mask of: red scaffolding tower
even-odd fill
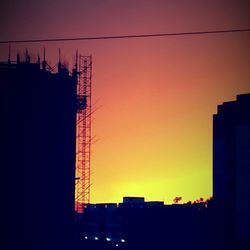
[[[76,212],[81,213],[83,212],[85,207],[90,201],[90,176],[91,154],[91,92],[92,70],[92,56],[84,56],[80,55],[78,59],[78,55],[75,61],[79,62],[79,67],[77,85],[77,110],[76,147],[76,177],[75,200],[75,208]],[[76,68],[77,70],[77,63]]]

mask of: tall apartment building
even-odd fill
[[[230,226],[232,230],[232,235],[238,240],[250,238],[250,156],[250,93],[246,94],[238,95],[236,101],[225,102],[221,105],[218,106],[218,111],[213,118],[213,194],[215,201],[224,207],[224,212],[229,217],[225,220],[230,221]]]
[[[67,69],[59,62],[58,71],[53,73],[48,68],[44,60],[40,65],[40,60],[35,63],[30,63],[30,57],[26,54],[26,59],[23,63],[17,55],[17,62],[0,63],[0,98],[1,120],[1,148],[2,152],[1,163],[1,190],[3,194],[1,198],[1,207],[5,207],[1,223],[4,228],[2,238],[5,242],[2,249],[18,249],[35,250],[65,249],[70,242],[73,234],[74,207],[76,132],[76,72],[70,75]]]

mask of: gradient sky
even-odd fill
[[[56,64],[59,46],[65,59],[71,66],[76,48],[84,55],[93,54],[93,98],[96,107],[102,106],[94,115],[93,133],[99,140],[92,146],[92,179],[91,202],[120,202],[123,196],[143,196],[148,200],[162,200],[170,204],[175,196],[182,196],[184,201],[194,200],[201,197],[206,198],[212,196],[212,114],[216,112],[216,106],[224,101],[233,100],[237,94],[250,92],[250,32],[246,33],[138,39],[30,44],[12,44],[13,58],[17,51],[23,52],[26,47],[34,54],[41,53],[43,46],[47,48],[48,61],[52,64]],[[52,38],[86,36],[115,35],[150,33],[183,32],[202,30],[250,28],[249,14],[250,10],[249,1],[237,0],[200,1],[155,0],[81,0],[67,1],[63,0],[21,1],[8,0],[0,2],[0,21],[1,27],[0,40]],[[0,61],[7,60],[8,46],[1,44],[0,49]]]

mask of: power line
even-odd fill
[[[118,35],[104,36],[84,37],[61,38],[55,38],[35,39],[16,40],[12,40],[0,41],[0,44],[21,43],[31,43],[50,42],[75,41],[94,40],[98,40],[119,39],[123,39],[140,38],[159,37],[176,36],[197,35],[202,35],[217,34],[228,33],[245,32],[249,32],[250,28],[245,28],[247,29],[233,29],[221,30],[203,31],[185,32],[165,33],[155,33],[147,34],[127,35]]]

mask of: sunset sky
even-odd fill
[[[207,198],[212,195],[212,116],[216,111],[216,106],[224,101],[234,100],[237,94],[250,92],[250,32],[210,35],[128,39],[130,40],[106,40],[28,44],[11,44],[13,60],[17,51],[23,53],[26,47],[34,55],[42,52],[43,47],[46,47],[48,61],[52,66],[57,62],[59,46],[63,55],[63,60],[68,61],[70,68],[77,48],[84,55],[93,54],[93,101],[96,107],[102,107],[94,114],[93,133],[98,140],[92,147],[91,202],[120,202],[123,196],[144,196],[146,200],[161,200],[171,204],[175,196],[182,196],[184,202],[202,197]],[[164,33],[246,28],[250,28],[250,10],[249,1],[235,0],[202,1],[198,0],[81,0],[48,0],[38,1],[26,0],[20,1],[8,0],[0,2],[0,40],[12,40],[115,35],[128,35],[150,33]],[[0,61],[6,61],[8,57],[8,44],[0,44]]]

